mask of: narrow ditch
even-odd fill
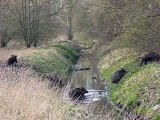
[[[86,100],[78,102],[82,105],[84,105],[88,107],[92,106],[92,112],[99,115],[100,112],[102,116],[103,115],[106,115],[104,114],[109,113],[114,114],[112,115],[118,119],[116,120],[122,120],[126,119],[131,120],[142,120],[144,119],[140,119],[136,116],[132,114],[129,114],[129,112],[119,106],[115,105],[109,98],[109,93],[107,90],[106,85],[102,82],[103,81],[98,79],[93,69],[94,65],[91,64],[89,56],[87,55],[80,58],[74,68],[73,72],[71,76],[71,82],[70,84],[75,86],[76,87],[83,87],[89,92],[85,94],[85,99]],[[71,85],[65,90],[64,95],[64,100],[66,101],[70,100],[70,99],[68,95]]]

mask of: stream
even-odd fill
[[[106,87],[106,86],[102,81],[97,79],[95,72],[94,74],[93,66],[90,61],[91,57],[90,55],[85,55],[85,56],[80,58],[77,63],[74,67],[75,69],[72,74],[71,80],[71,84],[75,86],[76,87],[83,87],[89,92],[85,94],[85,100],[80,102],[82,103],[81,104],[86,106],[89,108],[91,105],[92,107],[92,112],[95,114],[99,114],[100,112],[103,116],[104,115],[108,112],[112,111],[113,105],[109,102],[108,97],[108,93]],[[65,101],[66,101],[70,99],[68,95],[70,88],[67,89],[69,90],[65,90],[64,94],[65,98],[64,96]],[[121,120],[123,119],[119,119],[117,120]],[[87,68],[86,70],[84,69]]]
[[[103,81],[98,79],[97,78],[95,71],[93,70],[94,65],[91,64],[92,56],[89,54],[80,58],[77,63],[74,67],[75,70],[73,72],[71,78],[71,85],[73,85],[76,87],[83,87],[89,92],[85,94],[85,100],[77,102],[80,103],[82,105],[87,106],[87,108],[88,110],[91,106],[91,112],[96,115],[102,114],[100,115],[107,115],[105,114],[110,113],[112,114],[111,116],[117,120],[146,120],[142,118],[141,119],[137,118],[138,117],[133,114],[129,114],[129,112],[113,104],[109,99],[109,94],[106,87],[107,87]],[[66,101],[70,101],[69,94],[68,96],[69,91],[71,88],[71,86],[70,86],[65,90],[64,95],[64,100]],[[118,111],[120,112],[117,112]]]

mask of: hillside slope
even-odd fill
[[[107,54],[106,57],[105,55],[99,64],[99,67],[101,71],[101,73],[106,82],[107,82],[109,91],[110,91],[110,96],[112,100],[115,104],[120,105],[127,109],[129,111],[136,112],[137,116],[141,116],[146,118],[147,119],[160,120],[160,87],[159,89],[160,83],[160,64],[156,63],[151,63],[145,66],[140,67],[139,64],[140,64],[137,53],[135,52],[131,49],[119,49],[112,51],[111,54]],[[121,68],[125,68],[128,72],[122,80],[117,84],[115,84],[111,83],[111,77],[114,72],[120,69]]]

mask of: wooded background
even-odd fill
[[[128,47],[133,48],[139,51],[160,51],[160,39],[159,41],[160,33],[160,0],[133,0],[135,1],[127,0],[75,0],[0,0],[0,39],[1,47],[6,47],[8,42],[16,39],[20,42],[24,42],[27,48],[29,48],[32,46],[36,47],[51,38],[66,34],[69,40],[77,41],[89,48],[94,46],[96,48],[100,47],[103,45],[111,45],[115,47]]]

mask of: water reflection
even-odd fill
[[[108,110],[110,107],[109,103],[107,99],[107,97],[108,93],[106,92],[105,85],[98,81],[93,71],[93,65],[91,65],[88,58],[81,58],[78,62],[76,66],[75,65],[76,71],[73,72],[72,79],[72,84],[76,87],[84,87],[89,92],[85,94],[85,101],[84,99],[83,104],[94,107],[94,112],[98,112],[103,110],[104,111]],[[79,71],[76,69],[82,69],[84,68],[89,68],[91,69],[83,70],[79,70]]]
[[[77,65],[75,65],[76,70],[74,71],[73,72],[71,79],[71,85],[73,85],[75,87],[83,87],[89,92],[85,94],[85,98],[84,101],[76,101],[76,103],[83,105],[85,105],[90,112],[88,113],[92,113],[96,115],[101,115],[99,114],[106,116],[106,112],[108,115],[110,112],[111,116],[117,116],[117,112],[116,114],[113,107],[110,103],[108,99],[108,92],[107,92],[104,84],[96,78],[95,74],[93,71],[93,65],[91,65],[88,58],[87,57],[83,57],[85,58],[81,58],[78,62]],[[69,96],[68,98],[68,93],[71,88],[70,89],[70,85],[65,91],[64,93],[64,97],[66,101],[70,100]],[[118,115],[117,120],[122,120],[121,116]],[[91,69],[84,70],[82,69],[85,68],[89,68]],[[77,70],[77,69],[81,69],[82,70]]]

